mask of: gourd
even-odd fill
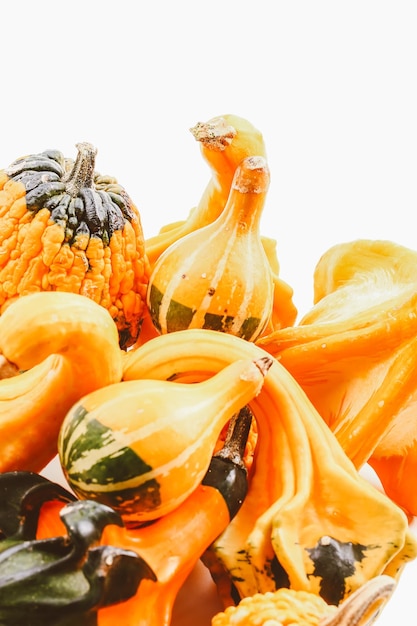
[[[211,176],[197,206],[191,210],[186,220],[166,224],[157,235],[145,239],[145,249],[152,269],[160,255],[172,244],[184,236],[214,221],[222,212],[227,201],[235,172],[239,164],[246,158],[253,155],[266,156],[266,150],[262,133],[247,120],[235,115],[228,114],[215,117],[204,123],[200,122],[190,129],[194,137],[200,144],[203,157],[210,167]]]
[[[237,607],[231,606],[224,611],[214,616],[212,620],[212,626],[257,626],[261,624],[280,624],[280,626],[336,626],[367,626],[380,614],[381,610],[390,598],[395,588],[395,581],[389,576],[381,575],[365,583],[338,607],[326,603],[321,597],[308,592],[281,588],[274,592],[260,593],[253,596],[244,598]]]
[[[407,517],[402,510],[358,473],[333,434],[296,381],[278,361],[274,360],[259,394],[248,403],[256,421],[258,436],[247,496],[237,514],[213,544],[212,551],[229,578],[231,604],[235,603],[236,593],[241,598],[283,587],[316,593],[328,602],[337,605],[367,581],[383,574],[398,578],[407,562],[417,557],[417,543],[409,529]],[[124,361],[123,381],[150,377],[165,380],[187,381],[195,384],[239,359],[245,358],[260,359],[266,352],[253,343],[226,333],[199,329],[188,329],[156,337],[127,355]]]
[[[190,129],[195,139],[199,142],[202,156],[210,168],[211,176],[196,207],[192,209],[185,220],[168,223],[162,227],[159,233],[145,240],[146,254],[152,270],[163,252],[170,246],[183,237],[215,221],[222,213],[227,203],[236,170],[244,159],[256,155],[266,158],[266,149],[264,140],[260,131],[246,119],[232,114],[216,116],[206,122],[200,122]],[[273,293],[273,308],[268,325],[264,332],[271,332],[275,329],[293,325],[297,316],[297,310],[293,301],[293,289],[280,276],[280,267],[277,255],[277,244],[276,240],[261,234],[260,238],[271,269],[274,288]],[[148,310],[145,309],[141,332],[138,341],[138,346],[157,334]]]
[[[248,485],[248,474],[244,462],[244,451],[252,415],[246,406],[229,421],[224,444],[212,458],[207,471],[202,481],[186,500],[170,513],[147,525],[134,528],[107,527],[103,534],[103,542],[123,547],[127,550],[134,550],[150,564],[157,577],[156,582],[149,579],[142,582],[135,597],[118,607],[109,607],[100,612],[99,626],[113,626],[121,618],[126,626],[170,626],[174,602],[180,589],[203,553],[225,528],[240,508],[246,496]]]
[[[105,606],[118,605],[134,596],[141,581],[146,578],[155,580],[155,574],[143,558],[134,551],[102,543],[103,529],[108,525],[122,526],[122,521],[115,511],[96,502],[76,501],[69,492],[39,475],[27,472],[0,473],[0,500],[2,504],[0,518],[0,622],[9,626],[24,624],[28,626],[41,626],[46,623],[56,626],[69,626],[75,623],[85,626],[97,624],[97,612]],[[57,504],[61,506],[60,510],[43,508],[49,504]],[[49,536],[42,533],[42,526],[53,531]],[[45,524],[41,519],[49,518]]]
[[[204,478],[191,495],[175,510],[153,522],[137,528],[126,528],[117,514],[107,507],[87,501],[79,503],[81,514],[79,518],[101,546],[111,546],[115,554],[136,555],[137,559],[130,564],[136,576],[130,575],[130,587],[126,586],[127,565],[109,584],[114,601],[118,593],[118,603],[110,606],[101,604],[97,613],[99,626],[112,625],[121,621],[126,626],[169,626],[174,602],[179,590],[197,562],[201,554],[222,531],[238,511],[247,493],[248,474],[244,461],[244,455],[252,414],[246,406],[231,418],[227,428],[224,444],[212,458]],[[71,518],[62,506],[76,499],[70,492],[38,475],[26,472],[0,473],[0,529],[10,542],[28,540],[44,540],[44,544],[51,546],[46,540],[67,534],[64,522]],[[33,582],[35,599],[42,594],[42,579],[38,576]],[[126,593],[137,580],[137,573],[141,575],[141,583],[130,599]],[[74,618],[73,608],[67,604],[64,609]],[[74,538],[81,525],[72,524]],[[71,572],[80,578],[82,571]],[[57,619],[65,619],[58,611]],[[60,575],[63,570],[58,564]]]
[[[258,345],[277,358],[293,374],[358,469],[367,462],[375,469],[387,494],[410,515],[417,515],[417,495],[412,482],[417,469],[417,423],[414,417],[417,389],[415,375],[417,364],[417,252],[391,241],[379,240],[355,240],[334,245],[322,255],[315,269],[314,278],[315,303],[295,327],[275,331],[259,340]]]
[[[134,343],[138,336],[145,305],[146,287],[149,275],[149,266],[144,251],[144,240],[139,212],[123,187],[118,184],[115,178],[98,174],[95,170],[96,149],[87,142],[77,144],[78,155],[74,162],[55,149],[19,158],[6,169],[0,172],[0,313],[19,296],[40,291],[65,291],[87,296],[109,311],[118,328],[121,346],[125,348]]]
[[[272,360],[267,357],[256,361],[245,359],[233,363],[210,379],[196,385],[151,379],[126,381],[101,388],[76,402],[65,417],[59,434],[58,449],[61,464],[68,483],[79,497],[97,500],[117,510],[128,525],[142,523],[165,515],[179,506],[201,481],[208,467],[217,440],[222,429],[234,413],[248,403],[260,390]]]
[[[64,417],[76,400],[103,385],[119,382],[122,376],[122,353],[119,346],[119,336],[113,320],[106,309],[87,297],[72,293],[46,291],[31,294],[13,301],[0,317],[0,355],[16,374],[0,380],[0,438],[1,442],[0,471],[27,470],[38,472],[56,455],[58,434]]]
[[[273,304],[273,284],[271,270],[260,240],[260,221],[269,185],[270,176],[266,160],[258,155],[243,160],[236,170],[227,204],[221,214],[214,222],[189,234],[170,246],[159,258],[153,269],[148,285],[147,303],[152,321],[159,332],[163,334],[189,328],[202,328],[227,332],[253,342],[260,335],[270,320]]]

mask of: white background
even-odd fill
[[[312,305],[312,274],[321,253],[337,242],[364,237],[390,239],[414,249],[417,245],[415,218],[417,206],[417,6],[414,2],[354,1],[347,2],[246,0],[176,1],[73,0],[65,2],[39,0],[2,3],[0,36],[1,68],[0,81],[1,115],[0,168],[8,166],[15,158],[50,148],[60,149],[66,157],[76,157],[75,143],[88,140],[98,148],[96,170],[116,176],[140,209],[145,236],[151,236],[166,222],[184,218],[199,199],[210,173],[188,128],[225,112],[247,118],[264,133],[272,179],[261,230],[277,239],[282,278],[294,288],[294,299],[301,315]],[[407,567],[395,596],[378,621],[381,626],[395,623],[400,609],[405,625],[417,624],[411,607],[415,604],[417,569],[414,563]]]

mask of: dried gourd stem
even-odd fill
[[[264,156],[252,156],[244,159],[237,169],[233,180],[232,187],[243,194],[250,193],[263,194],[267,192],[270,184],[270,173],[267,161]]]
[[[18,374],[19,374],[19,368],[14,364],[7,359],[4,355],[0,355],[0,379],[9,378]]]
[[[229,423],[223,447],[215,454],[216,457],[229,460],[241,468],[246,469],[243,458],[253,418],[253,414],[246,404],[238,413],[234,414]]]
[[[76,147],[78,151],[77,157],[71,170],[63,179],[66,184],[66,192],[73,197],[76,197],[82,188],[90,188],[94,186],[93,180],[94,182],[95,159],[97,153],[97,149],[89,143],[85,142],[76,143]]]
[[[202,144],[208,146],[213,150],[222,151],[230,144],[237,133],[236,129],[232,126],[227,124],[225,119],[220,117],[205,123],[199,122],[194,127],[190,128],[190,132],[193,134],[194,138]]]
[[[380,575],[368,581],[359,588],[342,603],[335,614],[321,621],[319,626],[365,626],[371,623],[376,618],[382,607],[386,603],[393,593],[396,584],[394,579],[386,575]]]

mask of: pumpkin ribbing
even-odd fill
[[[122,346],[126,347],[135,341],[138,335],[144,307],[149,270],[145,252],[140,216],[135,206],[124,189],[114,178],[100,175],[94,170],[96,150],[89,143],[79,143],[77,160],[65,159],[59,151],[52,150],[18,159],[8,168],[0,173],[0,312],[19,296],[38,291],[68,291],[87,296],[108,309],[118,328]]]

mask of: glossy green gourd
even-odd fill
[[[79,497],[96,500],[117,510],[127,524],[135,524],[158,518],[174,510],[201,482],[209,466],[217,440],[224,426],[236,412],[257,396],[262,387],[265,375],[273,361],[267,356],[254,361],[245,359],[234,362],[209,379],[195,384],[141,379],[121,382],[100,389],[86,396],[74,405],[64,420],[59,437],[58,448],[63,471],[72,489]]]
[[[161,334],[192,328],[203,328],[229,333],[253,342],[261,333],[270,319],[273,303],[273,282],[271,269],[260,239],[260,220],[265,203],[270,180],[269,170],[266,159],[261,155],[244,158],[236,170],[228,200],[223,212],[214,222],[187,235],[170,246],[159,258],[150,277],[147,294],[147,302],[153,324]]]

